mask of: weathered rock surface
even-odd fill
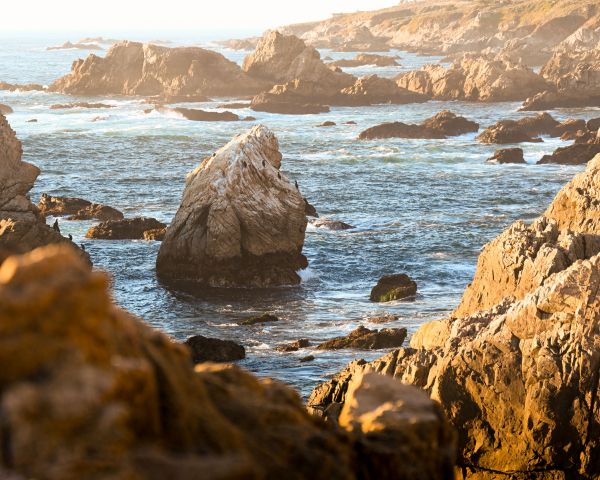
[[[455,136],[479,131],[479,124],[457,115],[445,109],[432,117],[427,119],[418,125],[414,124],[406,124],[402,122],[385,123],[368,129],[360,133],[359,139],[409,138],[443,139],[449,136]]]
[[[578,175],[561,190],[544,215],[528,227],[519,221],[485,247],[480,257],[473,282],[466,290],[462,302],[451,317],[424,325],[412,338],[411,347],[396,350],[373,362],[356,361],[331,380],[315,388],[308,405],[334,419],[354,378],[364,372],[376,372],[425,389],[438,402],[459,434],[459,463],[463,468],[463,478],[475,479],[484,478],[570,478],[593,479],[600,475],[600,414],[598,378],[600,374],[600,212],[600,191],[597,184],[600,170],[600,156],[596,156],[584,173]]]
[[[379,330],[371,330],[363,326],[359,326],[348,335],[334,338],[318,345],[317,348],[321,350],[333,350],[351,348],[349,349],[371,350],[387,348],[396,348],[401,346],[406,338],[407,332],[406,328],[386,328]]]
[[[524,159],[523,150],[520,148],[510,148],[506,149],[500,149],[495,151],[494,155],[486,160],[486,163],[497,164],[524,164],[526,163]]]
[[[114,220],[120,220],[124,218],[123,213],[112,207],[95,203],[79,198],[52,196],[42,193],[38,207],[42,215],[47,216],[61,217],[67,216],[69,220],[80,220],[97,219],[101,221]]]
[[[542,113],[537,115],[529,117],[525,117],[518,120],[502,120],[484,130],[477,138],[481,143],[499,144],[503,144],[527,142],[542,142],[543,140],[539,138],[540,135],[559,136],[569,127],[564,124],[561,124],[550,115],[546,113]]]
[[[394,57],[384,55],[368,54],[358,54],[352,59],[344,59],[331,62],[330,65],[343,68],[352,67],[368,66],[373,65],[378,67],[399,66],[399,65]]]
[[[442,100],[462,100],[492,102],[523,100],[549,87],[544,79],[525,66],[501,60],[491,60],[484,57],[466,56],[461,60],[454,63],[449,69],[439,65],[427,65],[421,69],[403,74],[396,79],[399,86],[415,92],[421,93]]]
[[[157,258],[157,274],[165,281],[185,280],[208,286],[232,287],[236,286],[259,287],[296,284],[301,281],[296,271],[307,267],[307,259],[301,254],[306,226],[305,201],[299,191],[280,171],[282,157],[276,136],[265,127],[259,125],[242,135],[236,137],[188,175],[181,205],[168,229]]]
[[[258,324],[277,322],[280,321],[278,317],[272,314],[264,313],[264,314],[252,316],[245,319],[239,322],[240,325],[250,326]]]
[[[407,274],[395,274],[383,276],[372,290],[370,296],[370,300],[376,302],[385,302],[407,298],[414,296],[417,291],[417,285]]]
[[[14,111],[9,105],[4,104],[0,104],[0,114],[5,115],[15,112]]]
[[[104,58],[91,54],[84,60],[80,59],[74,62],[70,73],[54,82],[49,89],[55,92],[78,95],[158,95],[170,97],[203,98],[207,95],[225,96],[256,94],[268,85],[245,74],[238,65],[215,52],[196,47],[184,47],[170,48],[135,42],[123,41],[113,45]]]
[[[193,363],[195,364],[207,362],[214,362],[221,363],[245,359],[245,348],[241,345],[229,340],[223,340],[214,338],[210,338],[199,335],[195,335],[187,339],[184,343],[190,350]]]
[[[147,230],[146,229],[143,233],[143,238],[144,240],[153,241],[163,241],[166,234],[167,227],[162,227],[164,228],[159,228]]]
[[[551,155],[545,155],[536,163],[541,164],[551,164],[574,165],[578,165],[585,164],[595,157],[594,156],[600,153],[600,142],[596,143],[575,143],[572,145],[565,147],[559,147]]]
[[[320,218],[313,221],[311,220],[312,225],[317,228],[322,228],[335,231],[339,231],[351,229],[355,228],[354,226],[338,220],[334,220],[322,218]]]
[[[0,113],[0,264],[10,255],[24,253],[38,247],[54,243],[67,243],[75,245],[57,231],[46,225],[44,217],[33,203],[29,200],[29,193],[40,171],[37,167],[22,161],[22,146],[4,116]],[[89,263],[89,257],[81,251],[80,253]]]
[[[448,427],[441,415],[435,423],[427,413],[436,407],[423,401],[419,415],[415,416],[414,391],[394,390],[395,380],[388,379],[389,384],[364,383],[353,389],[353,409],[347,412],[348,427],[338,429],[307,413],[296,391],[278,382],[257,378],[235,366],[206,364],[193,367],[189,350],[112,304],[107,274],[90,271],[69,247],[46,247],[22,257],[13,257],[0,266],[0,359],[4,365],[0,374],[0,407],[4,445],[0,466],[3,478],[41,478],[51,480],[126,478],[219,479],[260,479],[264,478],[327,479],[335,478],[372,480],[386,478],[390,467],[406,463],[417,469],[453,461],[453,439],[438,435]],[[442,473],[406,477],[400,470],[394,478],[442,479]],[[389,452],[391,461],[364,462],[365,458],[379,459]],[[384,438],[395,448],[385,451],[379,443]],[[420,440],[432,443],[426,453]],[[402,417],[417,419],[402,426]],[[380,405],[375,398],[386,399]]]
[[[86,234],[86,237],[92,239],[119,240],[146,239],[147,233],[166,228],[165,224],[153,218],[145,217],[138,217],[129,219],[113,220],[108,220],[90,228]]]

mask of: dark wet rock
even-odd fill
[[[457,115],[448,110],[443,110],[434,116],[427,119],[421,124],[423,127],[438,131],[447,136],[456,136],[468,133],[477,132],[479,129],[479,124]]]
[[[228,111],[222,112],[207,111],[199,109],[195,109],[179,107],[175,108],[159,107],[158,106],[157,111],[175,112],[181,115],[185,118],[193,121],[216,122],[240,121],[244,119],[233,113]]]
[[[164,229],[166,225],[153,218],[145,217],[137,217],[135,218],[116,220],[111,220],[100,223],[100,224],[90,228],[86,234],[86,238],[95,239],[118,240],[123,240],[144,239],[144,235],[146,231],[160,229]]]
[[[268,92],[260,94],[253,98],[251,107],[254,111],[280,114],[297,115],[305,115],[325,113],[330,112],[329,106],[316,103],[310,103],[305,97],[290,95],[282,96],[276,93]]]
[[[367,321],[370,323],[379,324],[384,323],[388,323],[393,322],[399,320],[400,317],[396,315],[392,314],[383,314],[385,315],[381,315],[367,318]]]
[[[336,123],[332,121],[326,121],[321,124],[317,126],[320,127],[327,127],[336,126]]]
[[[317,218],[319,217],[318,213],[315,207],[311,204],[310,204],[306,198],[304,198],[305,206],[305,212],[306,216]]]
[[[15,112],[14,111],[9,105],[4,104],[0,104],[0,114],[5,115]]]
[[[26,123],[36,123],[39,121],[36,119],[31,119],[26,121],[28,122]]]
[[[273,314],[265,313],[264,314],[253,316],[239,322],[240,325],[249,326],[266,323],[278,322],[279,318]]]
[[[245,358],[245,348],[241,345],[229,340],[224,340],[197,335],[188,338],[184,343],[189,349],[191,353],[192,360],[195,364],[207,362],[216,362],[220,363],[241,360]]]
[[[578,131],[583,131],[587,130],[587,122],[582,119],[569,119],[562,122],[556,126],[553,136],[558,136],[562,138],[560,139],[566,138],[569,134],[569,139],[573,139]]]
[[[113,108],[116,106],[103,103],[76,102],[75,103],[61,104],[55,104],[50,106],[50,109],[56,110],[61,109],[72,109],[76,108],[95,109],[102,109]]]
[[[370,296],[370,300],[374,302],[385,302],[413,297],[417,291],[417,285],[407,274],[396,274],[383,276],[372,290]]]
[[[502,120],[484,130],[477,138],[481,143],[496,144],[505,144],[527,142],[540,142],[544,141],[538,137],[541,135],[560,136],[564,130],[570,127],[566,124],[561,124],[547,113],[541,113],[537,115],[523,118],[516,120]]]
[[[598,131],[600,128],[600,118],[592,118],[594,119],[590,119],[587,123],[586,126],[589,131]]]
[[[144,240],[153,241],[163,241],[166,233],[167,227],[162,228],[154,229],[144,231],[144,232],[143,236]]]
[[[313,355],[309,355],[304,357],[303,357],[298,360],[302,363],[310,362],[315,360],[315,356]]]
[[[404,328],[386,328],[379,330],[371,330],[363,326],[360,326],[346,336],[338,337],[322,343],[317,346],[318,349],[323,350],[352,349],[371,350],[387,348],[396,348],[401,346],[406,338],[408,331]]]
[[[95,203],[79,198],[52,196],[42,193],[38,207],[43,215],[58,217],[67,216],[69,220],[80,220],[97,219],[101,221],[114,220],[122,220],[124,217],[123,213],[112,207]]]
[[[524,164],[526,163],[524,159],[523,150],[520,148],[510,148],[506,149],[500,149],[495,151],[494,155],[486,160],[486,163],[497,164]]]
[[[310,341],[307,339],[300,339],[296,341],[289,344],[281,345],[277,347],[276,348],[277,351],[284,352],[292,352],[297,351],[302,348],[306,348],[310,346]]]
[[[337,231],[346,230],[355,228],[355,227],[344,222],[338,220],[334,220],[322,218],[310,222],[315,228],[322,228],[330,230]]]
[[[355,125],[358,123],[354,121],[348,121],[343,123],[345,124],[343,125]]]

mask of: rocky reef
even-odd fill
[[[189,350],[111,303],[107,274],[91,271],[70,246],[50,246],[7,259],[0,268],[0,358],[4,366],[0,374],[0,431],[3,438],[0,471],[3,478],[38,478],[60,480],[121,478],[228,479],[292,478],[297,479],[376,479],[392,477],[400,479],[448,479],[454,462],[454,436],[439,406],[413,387],[401,386],[391,379],[364,377],[355,379],[338,428],[308,414],[295,390],[270,379],[259,379],[232,365],[201,364],[194,368]]]
[[[459,461],[461,478],[507,478],[526,479],[569,478],[591,479],[600,476],[600,407],[598,402],[600,362],[600,226],[599,203],[600,154],[589,163],[586,171],[578,175],[561,190],[543,215],[530,225],[518,221],[485,247],[480,256],[473,281],[466,290],[460,304],[450,317],[423,325],[412,337],[410,348],[398,349],[373,362],[355,361],[333,379],[315,388],[309,400],[309,407],[334,420],[346,398],[352,379],[366,372],[376,372],[425,389],[440,405],[459,434]]]
[[[67,243],[74,245],[58,231],[46,225],[44,216],[29,197],[29,192],[41,171],[35,166],[22,161],[22,146],[16,135],[2,114],[0,114],[0,264],[10,255],[27,252],[38,247],[55,243]],[[88,259],[87,255],[80,251],[81,255]]]
[[[85,60],[79,59],[73,63],[71,73],[57,80],[49,87],[50,91],[76,95],[129,95],[160,96],[166,98],[176,97],[190,99],[203,98],[208,95],[246,95],[258,93],[266,87],[265,83],[249,76],[237,65],[218,53],[196,47],[183,47],[171,48],[137,42],[124,41],[114,44],[103,58],[91,53]]]
[[[165,281],[190,281],[203,285],[217,287],[245,286],[258,287],[299,284],[300,278],[296,271],[307,267],[307,260],[302,254],[306,226],[305,201],[299,191],[280,171],[282,157],[276,136],[268,129],[259,125],[242,135],[236,137],[212,156],[205,159],[200,166],[188,175],[181,205],[168,229],[157,258],[157,274]]]

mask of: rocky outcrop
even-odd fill
[[[91,54],[84,60],[80,59],[74,62],[70,73],[54,82],[50,87],[50,91],[76,95],[132,95],[178,97],[183,97],[188,99],[203,98],[207,95],[223,96],[256,94],[265,88],[267,84],[252,78],[243,72],[238,65],[215,52],[196,47],[184,47],[170,48],[135,42],[123,41],[113,45],[104,58]]]
[[[40,171],[37,167],[22,161],[22,146],[4,116],[0,114],[0,264],[10,255],[27,252],[38,247],[55,243],[67,243],[74,245],[58,231],[46,225],[44,216],[30,200],[29,193]],[[89,257],[81,251],[80,253],[89,261]]]
[[[80,198],[52,196],[42,193],[38,207],[42,215],[47,216],[62,217],[66,216],[70,220],[81,220],[96,219],[101,221],[114,220],[122,220],[124,217],[123,213],[112,207],[91,202]]]
[[[306,348],[310,346],[310,341],[307,339],[300,339],[296,341],[289,344],[279,345],[281,346],[276,347],[276,350],[282,352],[289,352],[298,351],[299,349]]]
[[[319,218],[310,222],[315,228],[322,228],[335,231],[340,231],[347,230],[355,228],[355,227],[342,221],[323,218]]]
[[[524,164],[526,163],[524,159],[523,150],[520,148],[510,148],[506,149],[500,149],[495,151],[494,155],[486,160],[486,163],[495,164]]]
[[[550,115],[546,113],[542,113],[537,115],[529,117],[525,117],[518,120],[502,120],[484,130],[477,138],[481,143],[498,144],[505,144],[527,142],[541,142],[540,135],[559,136],[568,128],[565,124],[561,124]]]
[[[156,110],[163,112],[174,112],[189,120],[196,121],[214,122],[231,121],[248,121],[255,119],[252,117],[247,117],[243,118],[231,112],[227,111],[221,112],[209,111],[179,107],[174,108],[162,107],[157,107]]]
[[[189,350],[112,304],[107,274],[92,271],[67,247],[48,247],[21,257],[13,257],[0,266],[0,356],[3,366],[0,375],[0,413],[4,444],[0,465],[3,478],[41,478],[53,480],[124,478],[221,479],[251,479],[270,478],[323,479],[339,478],[373,480],[387,477],[392,467],[397,479],[442,479],[451,470],[454,457],[453,437],[439,407],[407,387],[400,389],[393,380],[376,383],[366,379],[352,389],[352,403],[344,413],[344,427],[338,429],[307,413],[296,391],[277,381],[258,378],[232,365],[201,364],[194,367]],[[398,465],[411,465],[405,475]]]
[[[455,136],[479,131],[479,124],[457,115],[445,109],[432,117],[427,119],[418,125],[400,122],[386,123],[372,127],[360,133],[359,139],[407,138],[443,139],[449,136]]]
[[[90,228],[86,234],[86,238],[94,239],[115,240],[126,240],[143,239],[150,238],[150,233],[158,230],[162,230],[166,228],[165,224],[153,218],[145,217],[135,217],[135,218],[115,220],[108,220]]]
[[[574,165],[580,165],[588,163],[592,159],[600,152],[600,142],[591,142],[589,143],[575,143],[569,146],[557,148],[552,154],[544,155],[536,164],[551,164]]]
[[[370,300],[374,302],[385,302],[413,297],[417,291],[417,285],[407,274],[384,275],[373,288],[370,295]]]
[[[44,91],[45,87],[40,84],[13,84],[1,81],[0,82],[0,90],[5,90],[13,92],[16,91],[21,91],[25,92],[30,91]]]
[[[600,370],[600,236],[598,175],[600,167],[600,156],[596,156],[584,173],[577,176],[561,190],[544,215],[529,226],[519,221],[483,249],[473,282],[466,290],[460,305],[451,317],[426,324],[412,337],[411,347],[396,350],[373,362],[355,361],[331,380],[316,388],[309,399],[309,406],[333,418],[344,402],[351,382],[363,372],[376,372],[425,389],[441,406],[458,432],[459,456],[462,478],[571,478],[592,479],[600,476],[600,412],[598,379]]]
[[[14,111],[9,105],[1,104],[0,105],[0,114],[5,115],[15,112]]]
[[[116,106],[103,103],[78,102],[72,103],[64,104],[55,104],[50,106],[50,109],[54,110],[65,109],[83,108],[88,109],[102,109],[113,108]]]
[[[342,68],[366,66],[369,66],[373,65],[379,67],[399,66],[399,65],[394,57],[384,55],[368,54],[358,54],[352,59],[344,59],[331,62],[330,65]]]
[[[472,56],[466,56],[462,60],[455,62],[449,69],[439,65],[427,65],[421,69],[403,74],[396,79],[399,86],[440,100],[461,100],[491,102],[523,100],[549,87],[544,79],[525,66],[501,60],[492,60],[484,57]]]
[[[58,50],[74,49],[91,50],[102,50],[104,49],[95,43],[73,43],[68,41],[58,46],[51,46],[46,48],[47,51]]]
[[[371,350],[389,348],[396,348],[401,346],[406,338],[407,332],[406,328],[386,328],[379,330],[371,330],[362,326],[360,326],[347,335],[335,338],[322,343],[317,346],[318,349],[323,350],[353,349],[366,350]]]
[[[231,362],[244,359],[246,355],[244,347],[232,341],[205,337],[198,334],[187,339],[183,344],[190,349],[192,360],[194,364],[209,362],[215,362],[220,363],[227,362]]]
[[[307,260],[302,254],[306,226],[305,201],[299,191],[280,171],[282,157],[276,137],[268,128],[259,125],[242,135],[236,137],[212,156],[207,158],[192,172],[188,175],[181,205],[168,229],[157,258],[157,273],[164,282],[189,281],[207,286],[236,287],[259,287],[297,284],[301,281],[297,271],[307,266]]]

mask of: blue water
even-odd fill
[[[96,267],[112,274],[115,302],[178,339],[195,334],[232,339],[246,345],[248,358],[240,364],[253,371],[289,382],[306,395],[314,385],[355,358],[372,359],[384,353],[351,351],[323,352],[309,348],[293,353],[278,353],[273,347],[302,337],[316,342],[347,333],[361,324],[373,328],[405,326],[413,333],[422,323],[444,316],[456,306],[463,290],[472,277],[480,248],[516,219],[531,220],[543,211],[556,192],[582,167],[536,166],[534,162],[564,143],[554,138],[539,144],[523,144],[528,165],[500,166],[484,164],[495,148],[477,143],[474,133],[446,140],[385,140],[358,142],[357,135],[365,128],[388,121],[418,122],[446,108],[487,126],[502,118],[519,118],[518,103],[474,104],[459,102],[430,102],[416,105],[334,108],[327,115],[285,116],[241,110],[239,115],[252,115],[277,133],[284,158],[283,170],[300,184],[301,191],[324,217],[342,220],[357,227],[351,231],[333,232],[308,226],[304,251],[311,264],[300,287],[252,293],[242,290],[196,298],[166,289],[155,280],[154,262],[159,246],[158,242],[128,241],[88,241],[83,236],[92,223],[60,221],[63,234],[71,233],[90,253]],[[0,103],[10,104],[16,112],[7,117],[24,145],[24,159],[39,166],[42,172],[31,195],[37,201],[41,193],[81,197],[120,208],[128,216],[151,216],[169,222],[178,208],[185,177],[204,158],[253,123],[197,123],[155,112],[147,116],[142,98],[79,98],[113,104],[116,108],[101,110],[49,110],[49,105],[74,101],[66,95],[0,92]],[[69,71],[72,61],[88,52],[76,50],[45,51],[46,46],[60,44],[69,38],[28,38],[0,38],[0,81],[48,83]],[[415,301],[374,305],[368,301],[370,289],[381,275],[405,271],[418,282],[419,294]],[[346,69],[353,74],[377,73],[388,77],[439,59],[422,57],[403,52],[391,52],[400,55],[401,67]],[[275,313],[282,321],[264,326],[242,327],[235,322],[246,316],[267,311]],[[557,119],[599,117],[599,109],[551,112]],[[368,324],[366,318],[384,313],[397,314],[400,320],[383,325]],[[234,61],[241,62],[246,52],[220,51]],[[211,109],[228,98],[188,106]],[[334,58],[353,58],[356,53],[321,52]],[[174,40],[174,44],[208,44],[191,38]],[[339,124],[328,129],[315,126],[329,119]],[[315,354],[315,362],[299,363],[299,357]],[[352,119],[358,125],[340,125]]]

